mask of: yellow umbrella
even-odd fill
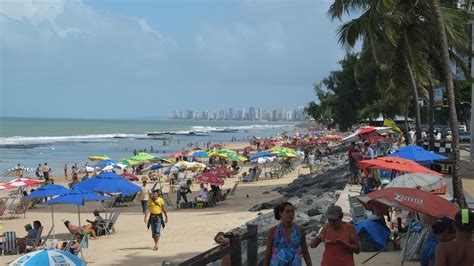
[[[128,159],[124,159],[118,162],[121,164],[123,164],[129,166],[135,165],[141,163],[139,162],[134,160]]]
[[[107,160],[111,158],[105,155],[94,155],[96,156],[92,156],[88,158],[89,160],[94,161],[98,161]]]

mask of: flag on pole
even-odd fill
[[[390,127],[392,130],[398,133],[402,132],[401,131],[400,129],[393,120],[389,118],[385,118],[384,121],[384,126]]]

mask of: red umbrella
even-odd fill
[[[219,177],[228,176],[232,174],[233,172],[230,170],[224,167],[220,167],[215,169],[214,169],[208,172],[207,173],[215,175]]]
[[[380,169],[385,170],[392,170],[400,172],[426,173],[434,174],[435,175],[442,176],[442,174],[431,170],[422,166],[415,162],[409,160],[396,157],[381,157],[376,159],[359,161],[359,166],[365,171],[370,168]]]
[[[22,186],[27,186],[38,185],[42,183],[43,181],[26,177],[24,178],[18,178],[10,181],[5,184],[4,187],[8,189],[21,187]]]
[[[458,211],[457,207],[449,201],[432,193],[412,188],[387,188],[372,192],[357,198],[365,205],[367,209],[373,210],[377,214],[384,214],[388,213],[388,207],[397,207],[403,209],[427,214],[435,217],[448,216],[453,218]]]
[[[246,147],[242,150],[249,152],[249,151],[253,151],[254,150],[253,147],[249,146]]]
[[[174,152],[176,153],[172,153],[171,152],[170,157],[175,158],[177,158],[182,156],[185,154],[178,152]]]
[[[224,180],[216,175],[208,172],[206,173],[199,174],[195,176],[194,175],[194,180],[199,183],[209,184],[214,185],[222,185],[224,184]]]
[[[125,172],[126,173],[122,173],[121,176],[125,179],[132,181],[139,181],[139,178],[136,176],[132,174]]]

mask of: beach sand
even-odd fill
[[[110,236],[101,236],[96,240],[89,240],[89,248],[84,249],[84,256],[88,263],[96,265],[157,265],[164,261],[181,261],[189,258],[215,246],[213,238],[218,231],[227,231],[244,224],[248,221],[257,217],[257,212],[248,212],[249,208],[258,203],[271,200],[281,196],[276,192],[272,192],[274,188],[284,186],[297,177],[298,173],[305,174],[310,171],[306,168],[299,167],[290,174],[280,179],[267,180],[250,183],[240,183],[234,196],[212,208],[173,210],[169,210],[169,221],[162,233],[159,251],[152,251],[153,243],[151,236],[151,232],[146,229],[139,201],[132,207],[119,207],[121,213],[116,225],[117,232]],[[25,234],[23,226],[36,220],[40,220],[43,224],[47,233],[51,226],[51,210],[49,206],[38,205],[26,213],[26,218],[0,221],[4,231],[16,231],[21,237]],[[70,239],[71,236],[61,221],[63,219],[70,220],[73,224],[78,225],[77,207],[69,205],[57,205],[54,212],[56,239]],[[81,221],[82,225],[86,224],[86,219],[93,219],[92,213],[98,203],[88,202],[85,206],[81,206]],[[224,189],[232,188],[237,178],[226,179]],[[246,147],[248,143],[233,143],[228,147],[233,149]],[[10,262],[19,256],[9,256],[1,257],[2,262]],[[63,176],[53,177],[57,184],[65,184]],[[192,196],[188,195],[188,199],[193,199],[199,189],[195,183]],[[176,194],[171,194],[170,198],[174,203]],[[164,185],[164,192],[168,191],[168,186]],[[269,194],[262,193],[269,190]],[[272,210],[261,211],[266,213]]]

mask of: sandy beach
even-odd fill
[[[297,167],[293,172],[281,179],[272,179],[249,183],[240,183],[234,196],[212,208],[173,210],[169,210],[169,222],[163,232],[158,252],[152,250],[153,244],[150,231],[147,230],[138,200],[133,207],[119,207],[121,213],[116,225],[117,232],[110,236],[102,236],[95,240],[90,240],[88,248],[84,250],[84,256],[88,263],[96,265],[157,265],[164,261],[181,261],[215,246],[213,238],[218,231],[227,231],[244,224],[257,216],[257,212],[249,212],[248,209],[257,203],[271,200],[276,198],[280,195],[271,189],[284,186],[297,177],[298,173],[305,174],[309,172],[308,168]],[[47,231],[51,226],[51,209],[47,206],[38,205],[26,213],[26,218],[6,220],[0,221],[4,231],[15,231],[22,236],[24,231],[23,226],[36,220],[40,220]],[[78,223],[77,207],[69,205],[57,205],[54,210],[56,239],[69,239],[71,236],[60,220],[64,219],[69,220],[74,224]],[[92,213],[98,203],[88,202],[85,206],[81,206],[81,221],[82,225],[86,223],[86,219],[93,219]],[[226,182],[223,189],[232,188],[238,178],[229,178]],[[244,148],[248,143],[240,143],[231,143],[228,147],[232,149]],[[55,183],[64,185],[66,182],[63,176],[54,176]],[[2,262],[8,263],[19,256],[9,256],[2,257]],[[194,198],[199,187],[195,184],[193,188],[193,194],[187,198]],[[171,194],[170,199],[175,202],[176,194]],[[164,184],[163,191],[168,193],[168,186]],[[269,194],[262,193],[269,190]]]

